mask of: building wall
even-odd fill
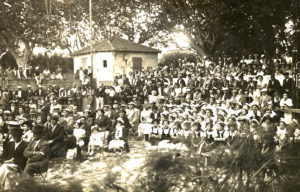
[[[156,68],[158,67],[158,54],[156,53],[117,53],[114,55],[115,59],[114,72],[114,76],[122,75],[124,74],[128,74],[131,70],[132,72],[133,63],[132,61],[134,57],[138,57],[142,58],[142,62],[143,70],[145,70],[149,67]]]
[[[113,53],[111,52],[104,52],[102,53],[97,53],[93,55],[93,65],[94,75],[94,79],[96,79],[98,85],[98,81],[104,82],[109,81],[113,81],[113,70],[114,60]],[[74,74],[82,66],[83,69],[87,69],[89,65],[90,67],[91,65],[91,56],[89,55],[85,55],[81,56],[78,56],[74,57]],[[106,61],[106,68],[104,65],[104,61]]]
[[[108,81],[113,81],[114,75],[113,77],[114,67],[114,60],[113,53],[111,52],[105,52],[101,53],[97,53],[96,56],[94,64],[94,76],[96,77],[97,81],[103,82]],[[105,64],[106,62],[106,66],[104,66]]]
[[[158,66],[158,53],[129,53],[123,52],[125,53],[119,52],[115,53],[111,52],[100,52],[102,53],[97,53],[93,55],[93,60],[94,80],[95,78],[98,86],[100,82],[101,83],[108,84],[112,84],[115,77],[119,75],[127,74],[133,70],[133,57],[140,57],[142,60],[142,66],[145,71],[148,67],[157,68]],[[86,70],[91,64],[91,59],[90,55],[84,55],[82,56],[78,56],[74,57],[74,74],[82,66]],[[107,67],[104,66],[104,60],[106,60]]]

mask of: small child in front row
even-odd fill
[[[92,131],[92,134],[91,134],[88,146],[88,154],[90,155],[94,155],[95,150],[99,148],[103,147],[104,136],[103,132],[99,132],[99,130],[98,126],[95,125],[91,127]]]

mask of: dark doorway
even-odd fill
[[[143,61],[141,57],[134,57],[132,58],[133,66],[133,71],[141,71],[142,69],[142,63]]]

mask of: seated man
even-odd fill
[[[24,150],[28,144],[21,139],[22,137],[23,131],[18,123],[19,122],[9,122],[8,126],[9,130],[9,134],[13,137],[13,141],[9,141],[5,146],[5,148],[1,157],[1,162],[4,162],[3,163],[0,168],[0,190],[5,190],[11,188],[11,186],[12,182],[10,180],[8,176],[9,175],[23,171],[24,168],[26,164],[27,159],[23,155]]]
[[[33,129],[34,139],[29,143],[24,152],[24,156],[29,159],[28,160],[26,166],[23,173],[25,176],[29,176],[33,177],[35,173],[41,173],[47,171],[49,162],[49,155],[50,153],[49,146],[48,142],[44,139],[43,140],[44,131],[44,127],[40,125],[36,125]]]
[[[64,139],[64,128],[58,123],[59,119],[59,117],[57,116],[52,116],[48,131],[46,135],[46,138],[49,145],[50,151],[50,158],[63,156],[65,152],[64,147],[65,146]]]

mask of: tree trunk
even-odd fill
[[[27,64],[30,58],[33,51],[34,46],[29,46],[31,45],[27,42],[24,42],[25,47],[22,53],[20,54],[18,54],[17,50],[16,50],[10,48],[8,49],[10,53],[11,53],[15,60],[19,68],[20,66],[24,68]]]
[[[24,69],[28,62],[29,58],[19,57],[15,58],[17,57],[14,57],[19,68],[20,66]]]

